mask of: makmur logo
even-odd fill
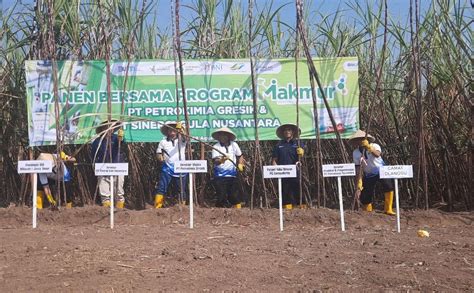
[[[312,92],[311,87],[300,86],[297,93],[295,84],[291,83],[280,85],[276,79],[272,79],[268,85],[264,78],[258,78],[258,84],[259,90],[261,93],[264,100],[268,98],[279,103],[295,103],[298,96],[301,103],[312,103]],[[347,87],[347,74],[341,74],[338,78],[322,88],[316,88],[317,103],[323,103],[323,92],[328,101],[335,100],[338,94],[345,96],[349,94],[349,91]]]
[[[349,92],[346,86],[347,79],[347,75],[345,74],[341,74],[339,78],[333,82],[333,87],[338,91],[344,96],[348,95]]]

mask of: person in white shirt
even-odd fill
[[[176,123],[168,123],[162,126],[160,130],[165,136],[160,142],[157,149],[157,160],[162,163],[162,167],[159,182],[155,191],[155,208],[162,208],[165,201],[165,196],[171,184],[175,184],[180,193],[179,202],[186,202],[187,187],[186,185],[187,174],[179,174],[174,171],[174,165],[177,160],[185,160],[185,156],[186,140],[184,135],[178,135],[184,133],[182,123],[178,122]]]
[[[244,159],[239,145],[235,142],[236,136],[229,128],[225,127],[217,130],[212,133],[213,138],[218,141],[213,147],[212,153],[212,157],[214,165],[214,180],[217,199],[216,206],[221,207],[227,207],[231,206],[240,210],[242,200],[239,191],[239,183],[237,177],[237,171],[242,172],[244,171]]]
[[[355,148],[353,152],[353,159],[356,166],[356,183],[357,189],[360,193],[360,200],[363,205],[365,211],[371,212],[373,209],[372,204],[377,182],[381,182],[385,198],[384,210],[387,215],[395,215],[392,209],[394,190],[393,181],[389,179],[380,179],[379,172],[381,166],[385,165],[384,161],[381,156],[382,152],[381,148],[378,144],[374,143],[375,138],[370,135],[366,135],[365,131],[359,130],[349,138],[349,144]]]

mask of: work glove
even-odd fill
[[[220,164],[224,164],[226,160],[230,159],[226,156],[222,156],[220,159]]]
[[[361,146],[365,148],[368,151],[372,153],[374,150],[374,148],[372,147],[367,139],[365,139],[361,141]]]
[[[61,150],[60,155],[61,160],[66,161],[70,161],[74,162],[76,161],[75,158],[68,155],[63,151],[62,152]]]
[[[58,206],[57,205],[56,201],[55,200],[52,196],[53,195],[48,194],[47,197],[48,200],[50,204],[54,207]]]
[[[183,126],[181,122],[177,122],[176,127],[175,127],[178,132],[183,133]]]
[[[239,171],[240,172],[244,172],[245,165],[240,163],[237,165],[238,172]]]
[[[304,155],[304,149],[300,147],[299,146],[296,150],[297,154],[299,157],[303,157]]]
[[[358,179],[357,184],[357,189],[361,191],[363,190],[363,183],[362,179]]]
[[[124,132],[122,128],[120,128],[117,133],[117,136],[122,139],[124,136]]]

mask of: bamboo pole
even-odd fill
[[[301,15],[297,12],[303,9],[297,6],[302,3],[298,2],[298,1],[294,4],[296,4],[296,20],[295,43],[295,52],[294,56],[295,62],[295,77],[296,99],[296,120],[297,130],[295,135],[297,138],[297,144],[300,149],[301,145],[300,134],[299,132],[300,126],[299,100],[300,99],[299,92],[298,68],[299,56],[299,35],[301,24]],[[299,175],[298,179],[299,189],[299,205],[302,206],[303,202],[303,192],[302,187],[303,169],[301,164],[303,157],[299,156]]]
[[[307,38],[305,32],[302,28],[304,25],[304,21],[302,18],[300,21],[301,25],[299,29],[300,31],[300,36],[303,46],[309,68],[311,74],[315,79],[317,83],[327,111],[335,133],[336,138],[339,148],[343,162],[349,162],[348,158],[341,136],[337,130],[337,126],[328,101],[321,82],[319,78],[319,75],[315,67],[313,62],[308,44]],[[303,0],[296,0],[298,4],[297,4],[300,10],[299,12],[301,16],[302,14]]]
[[[254,129],[255,137],[255,146],[256,148],[254,156],[254,161],[252,177],[251,198],[251,202],[250,206],[253,210],[256,175],[257,166],[262,167],[263,166],[261,156],[260,144],[258,132],[258,115],[257,111],[258,103],[258,95],[256,83],[255,69],[254,60],[254,55],[252,49],[252,41],[253,37],[252,33],[253,21],[253,0],[249,0],[248,3],[249,25],[249,29],[248,34],[249,37],[248,42],[248,49],[250,62],[251,72],[252,93],[253,101],[253,117],[255,125]],[[264,191],[265,204],[268,205],[267,195],[266,190],[265,183],[262,176],[263,191]],[[263,201],[260,195],[260,208],[264,207],[263,206]]]

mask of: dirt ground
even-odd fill
[[[278,210],[238,210],[198,208],[195,214],[195,229],[189,229],[188,207],[173,207],[157,211],[150,209],[141,211],[125,210],[116,212],[116,228],[110,230],[107,209],[90,206],[57,211],[40,210],[37,230],[31,229],[31,208],[14,208],[0,209],[0,287],[2,292],[34,291],[47,292],[66,291],[111,292],[134,291],[296,291],[322,290],[343,291],[355,290],[374,291],[474,291],[474,213],[445,213],[438,211],[406,211],[402,213],[402,232],[397,234],[395,217],[386,216],[380,213],[346,212],[346,232],[341,232],[338,211],[326,209],[294,210],[285,212],[285,231],[279,233]],[[417,231],[421,227],[432,233],[430,238],[418,238]]]

